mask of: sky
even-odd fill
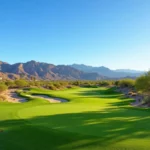
[[[105,66],[114,69],[125,69],[148,70],[150,67],[150,0],[12,0],[0,0],[0,60],[10,63],[23,62],[33,60],[41,62],[46,62],[56,64],[84,64],[94,66]]]

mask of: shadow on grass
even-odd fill
[[[100,88],[96,89],[93,88],[92,90],[88,90],[87,92],[87,90],[76,93],[77,94],[81,96],[89,97],[104,98],[117,98],[121,96],[122,96],[122,94],[114,91],[116,89],[112,88],[104,89],[98,89]]]
[[[143,110],[142,112],[134,109],[130,109],[110,108],[112,109],[107,109],[103,111],[89,112],[77,113],[65,114],[61,114],[49,116],[41,116],[32,118],[25,120],[22,119],[18,120],[14,120],[0,121],[0,129],[4,129],[4,132],[0,133],[0,148],[3,150],[13,150],[11,149],[20,150],[54,150],[87,149],[96,149],[100,150],[106,148],[107,149],[113,148],[113,145],[117,143],[125,140],[136,139],[140,139],[142,143],[146,139],[150,139],[150,119],[149,112]],[[124,142],[124,149],[129,147]],[[136,143],[132,143],[136,147]]]
[[[107,89],[95,89],[87,91],[83,91],[76,93],[79,95],[85,97],[93,97],[105,99],[111,100],[109,99],[116,99],[120,100],[119,102],[115,102],[111,103],[111,101],[109,102],[110,106],[127,106],[131,104],[134,100],[130,98],[126,98],[124,94],[120,93],[115,91],[115,88],[111,88]]]

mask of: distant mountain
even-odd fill
[[[10,64],[0,61],[1,71],[6,77],[13,78],[18,78],[18,76],[29,79],[30,78],[33,76],[37,78],[36,79],[55,80],[94,80],[107,79],[106,77],[102,76],[97,73],[89,73],[82,71],[81,71],[70,66],[60,65],[56,66],[52,64],[38,62],[34,61],[30,61],[26,63],[22,63]]]
[[[123,69],[117,70],[112,70],[108,68],[103,66],[99,67],[85,66],[87,65],[79,64],[72,64],[74,65],[69,65],[74,68],[88,73],[89,72],[94,72],[99,74],[103,76],[106,76],[110,78],[127,78],[125,77],[135,78],[142,75],[145,72],[140,71],[142,72],[138,71],[140,72],[133,70],[121,70]]]
[[[104,66],[98,67],[87,66],[82,64],[81,65],[77,64],[69,65],[68,66],[64,65],[55,65],[46,63],[38,62],[37,62],[33,60],[25,63],[23,63],[9,64],[5,62],[0,61],[0,67],[1,71],[0,77],[2,77],[6,79],[9,78],[13,79],[24,78],[29,79],[34,76],[36,79],[53,80],[93,80],[110,79],[127,78],[125,77],[131,78],[135,78],[145,73],[143,72],[145,71],[140,71],[124,69],[112,70]]]
[[[146,72],[144,71],[135,70],[127,69],[118,69],[113,71],[119,72],[132,73],[139,73],[144,74]]]

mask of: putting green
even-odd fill
[[[20,93],[23,96],[27,96],[33,94],[43,94],[54,97],[62,98],[68,100],[68,103],[52,104],[45,100],[30,98],[29,102],[20,104],[0,103],[0,128],[3,132],[0,132],[0,150],[42,150],[69,150],[73,149],[78,150],[92,150],[90,149],[99,150],[149,150],[150,144],[150,113],[149,109],[132,108],[130,104],[132,100],[124,98],[122,94],[114,92],[114,89],[102,88],[78,88],[59,91],[53,91],[37,89],[31,89],[28,91]]]

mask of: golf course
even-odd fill
[[[30,88],[26,90],[22,90],[18,91],[20,96],[26,98],[28,102],[17,103],[0,102],[0,150],[72,150],[70,149],[79,150],[148,150],[150,147],[150,112],[148,108],[141,108],[133,107],[129,104],[135,100],[129,98],[125,98],[123,94],[115,92],[115,88],[97,87],[99,88],[76,88],[52,91],[53,90],[38,89]],[[62,99],[67,101],[59,103],[51,103],[42,97],[40,98],[34,97],[34,95],[44,95],[49,97]]]

